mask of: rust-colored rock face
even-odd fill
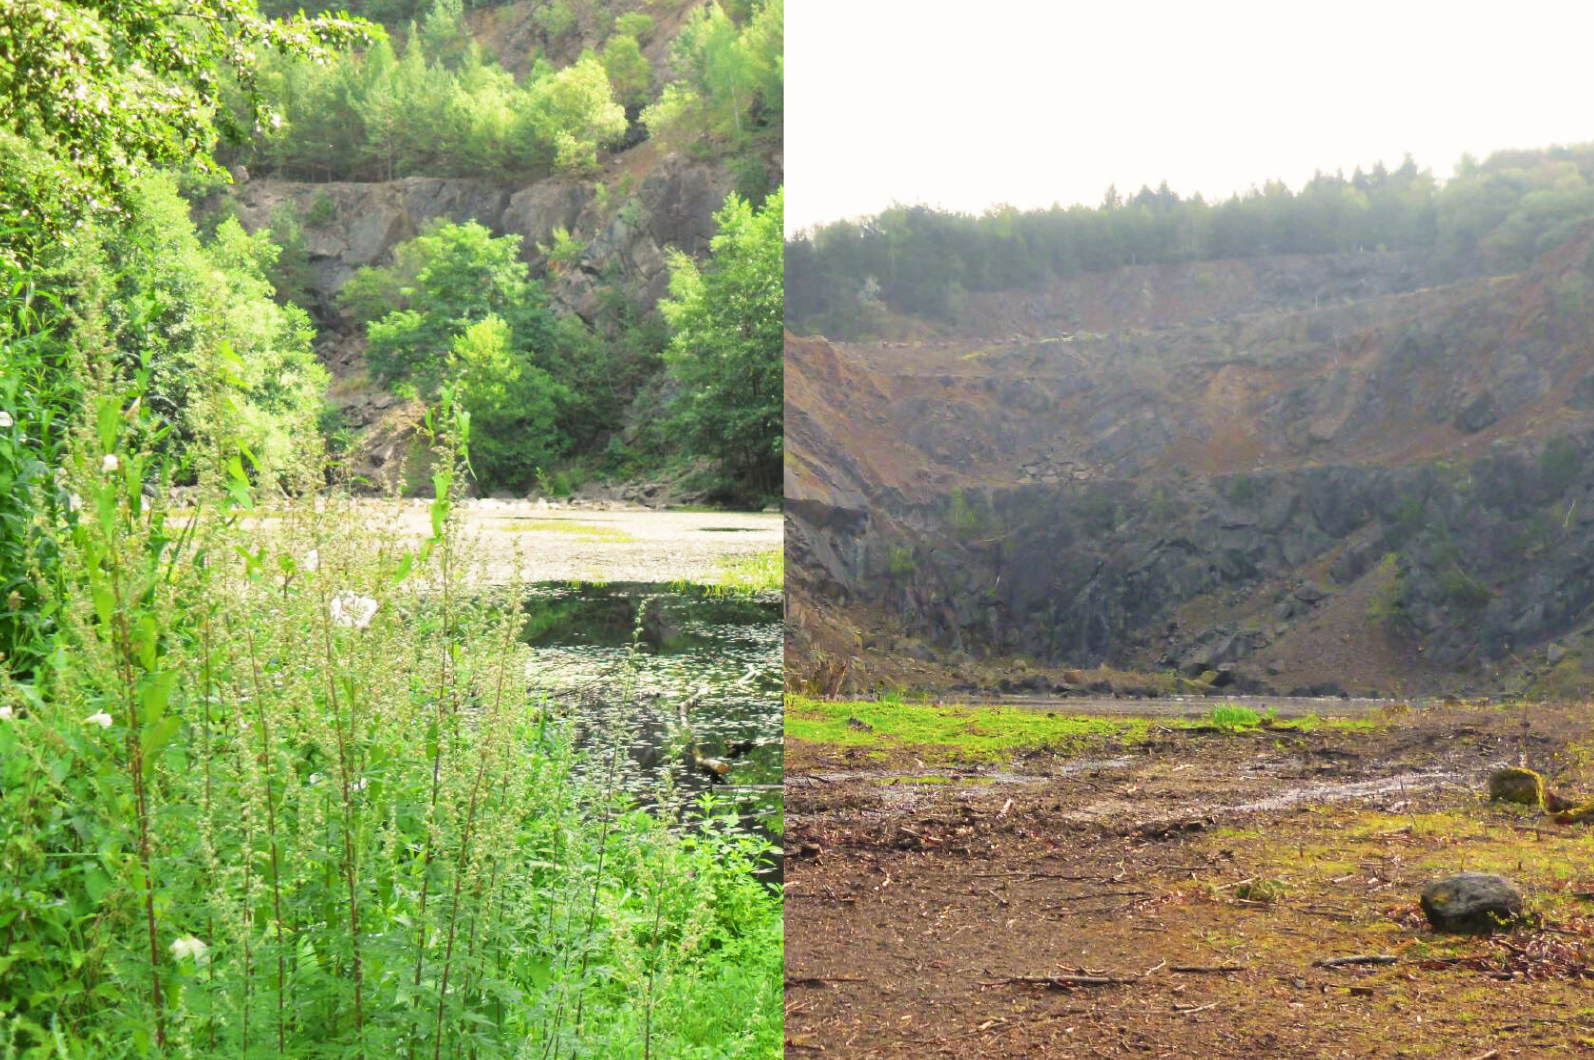
[[[1110,665],[1194,673],[1228,664],[1238,680],[1285,690],[1316,685],[1384,691],[1487,685],[1505,665],[1518,683],[1551,679],[1543,646],[1594,630],[1594,344],[1594,225],[1517,275],[1437,284],[1422,260],[1391,255],[1264,259],[1122,269],[1027,292],[968,297],[957,328],[907,341],[842,344],[790,335],[787,342],[788,579],[806,627],[794,628],[793,668],[849,649],[862,669],[902,652],[904,635],[936,659],[943,679],[971,658],[1023,656],[1056,667]],[[1583,654],[1562,648],[1553,679],[1576,684]]]

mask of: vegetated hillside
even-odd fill
[[[1124,267],[1022,290],[965,296],[957,328],[916,324],[910,340],[845,344],[787,335],[789,665],[796,680],[1073,689],[1060,668],[1108,666],[1145,673],[1179,670],[1195,684],[1286,691],[1570,690],[1588,685],[1594,654],[1594,225],[1586,223],[1517,274],[1439,282],[1444,262],[1420,252],[1269,257]],[[1145,687],[1182,687],[1169,677]]]
[[[482,225],[491,238],[510,238],[530,284],[516,286],[518,307],[552,315],[534,342],[511,328],[510,351],[532,371],[545,370],[554,420],[545,443],[483,488],[567,492],[593,476],[613,484],[663,477],[669,484],[625,487],[628,496],[756,500],[756,491],[692,460],[670,423],[676,385],[664,368],[671,330],[659,310],[670,291],[673,253],[707,264],[722,210],[733,193],[757,207],[782,184],[779,53],[781,0],[702,5],[666,0],[520,2],[465,11],[457,0],[356,4],[354,13],[387,22],[388,34],[326,66],[272,58],[257,79],[270,116],[248,143],[224,148],[233,183],[189,182],[203,228],[234,215],[249,232],[268,231],[281,250],[272,278],[281,297],[307,309],[317,329],[316,351],[333,375],[326,425],[335,448],[344,448],[354,477],[380,487],[425,488],[424,449],[414,432],[426,400],[453,370],[385,372],[366,358],[369,333],[386,315],[416,310],[407,288],[431,263],[414,250],[417,239],[448,225]],[[452,293],[431,350],[411,358],[453,364],[466,327],[505,310],[501,304],[469,305],[475,288],[491,283],[482,264]],[[383,299],[351,301],[346,288],[364,269]]]

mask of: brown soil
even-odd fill
[[[1586,708],[1525,711],[1449,706],[1387,716],[1375,731],[1200,733],[1154,728],[1143,745],[1105,749],[1092,762],[1039,755],[993,769],[929,770],[870,758],[869,751],[787,743],[787,1056],[1083,1057],[1530,1057],[1594,1055],[1594,905],[1594,833],[1482,802],[1483,779],[1490,766],[1524,757],[1566,789],[1587,791],[1592,717]],[[1441,936],[1427,929],[1414,903],[1425,881],[1463,868],[1505,872],[1525,888],[1534,921],[1488,940]],[[1362,955],[1393,956],[1394,963],[1323,966],[1322,961]]]

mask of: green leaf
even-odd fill
[[[96,420],[97,434],[102,452],[108,454],[114,450],[120,422],[120,410],[118,402],[113,397],[101,397],[98,402],[96,410]]]
[[[168,670],[146,677],[139,691],[142,721],[146,728],[159,722],[165,714],[173,688],[181,672],[176,670]]]
[[[160,750],[166,746],[182,727],[182,719],[180,715],[173,714],[162,717],[158,723],[146,727],[141,743],[144,768],[147,774],[151,772]]]

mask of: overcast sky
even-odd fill
[[[1182,197],[1200,192],[1211,201],[1277,177],[1296,190],[1316,171],[1399,164],[1407,151],[1443,181],[1461,154],[1594,140],[1590,63],[1594,4],[1572,0],[1477,4],[1349,0],[1331,4],[1211,2],[1020,2],[1016,0],[792,0],[786,11],[785,221],[789,232],[820,222],[877,212],[897,200],[977,213],[998,202],[1028,208],[1100,202],[1109,183],[1126,194],[1165,179]]]

